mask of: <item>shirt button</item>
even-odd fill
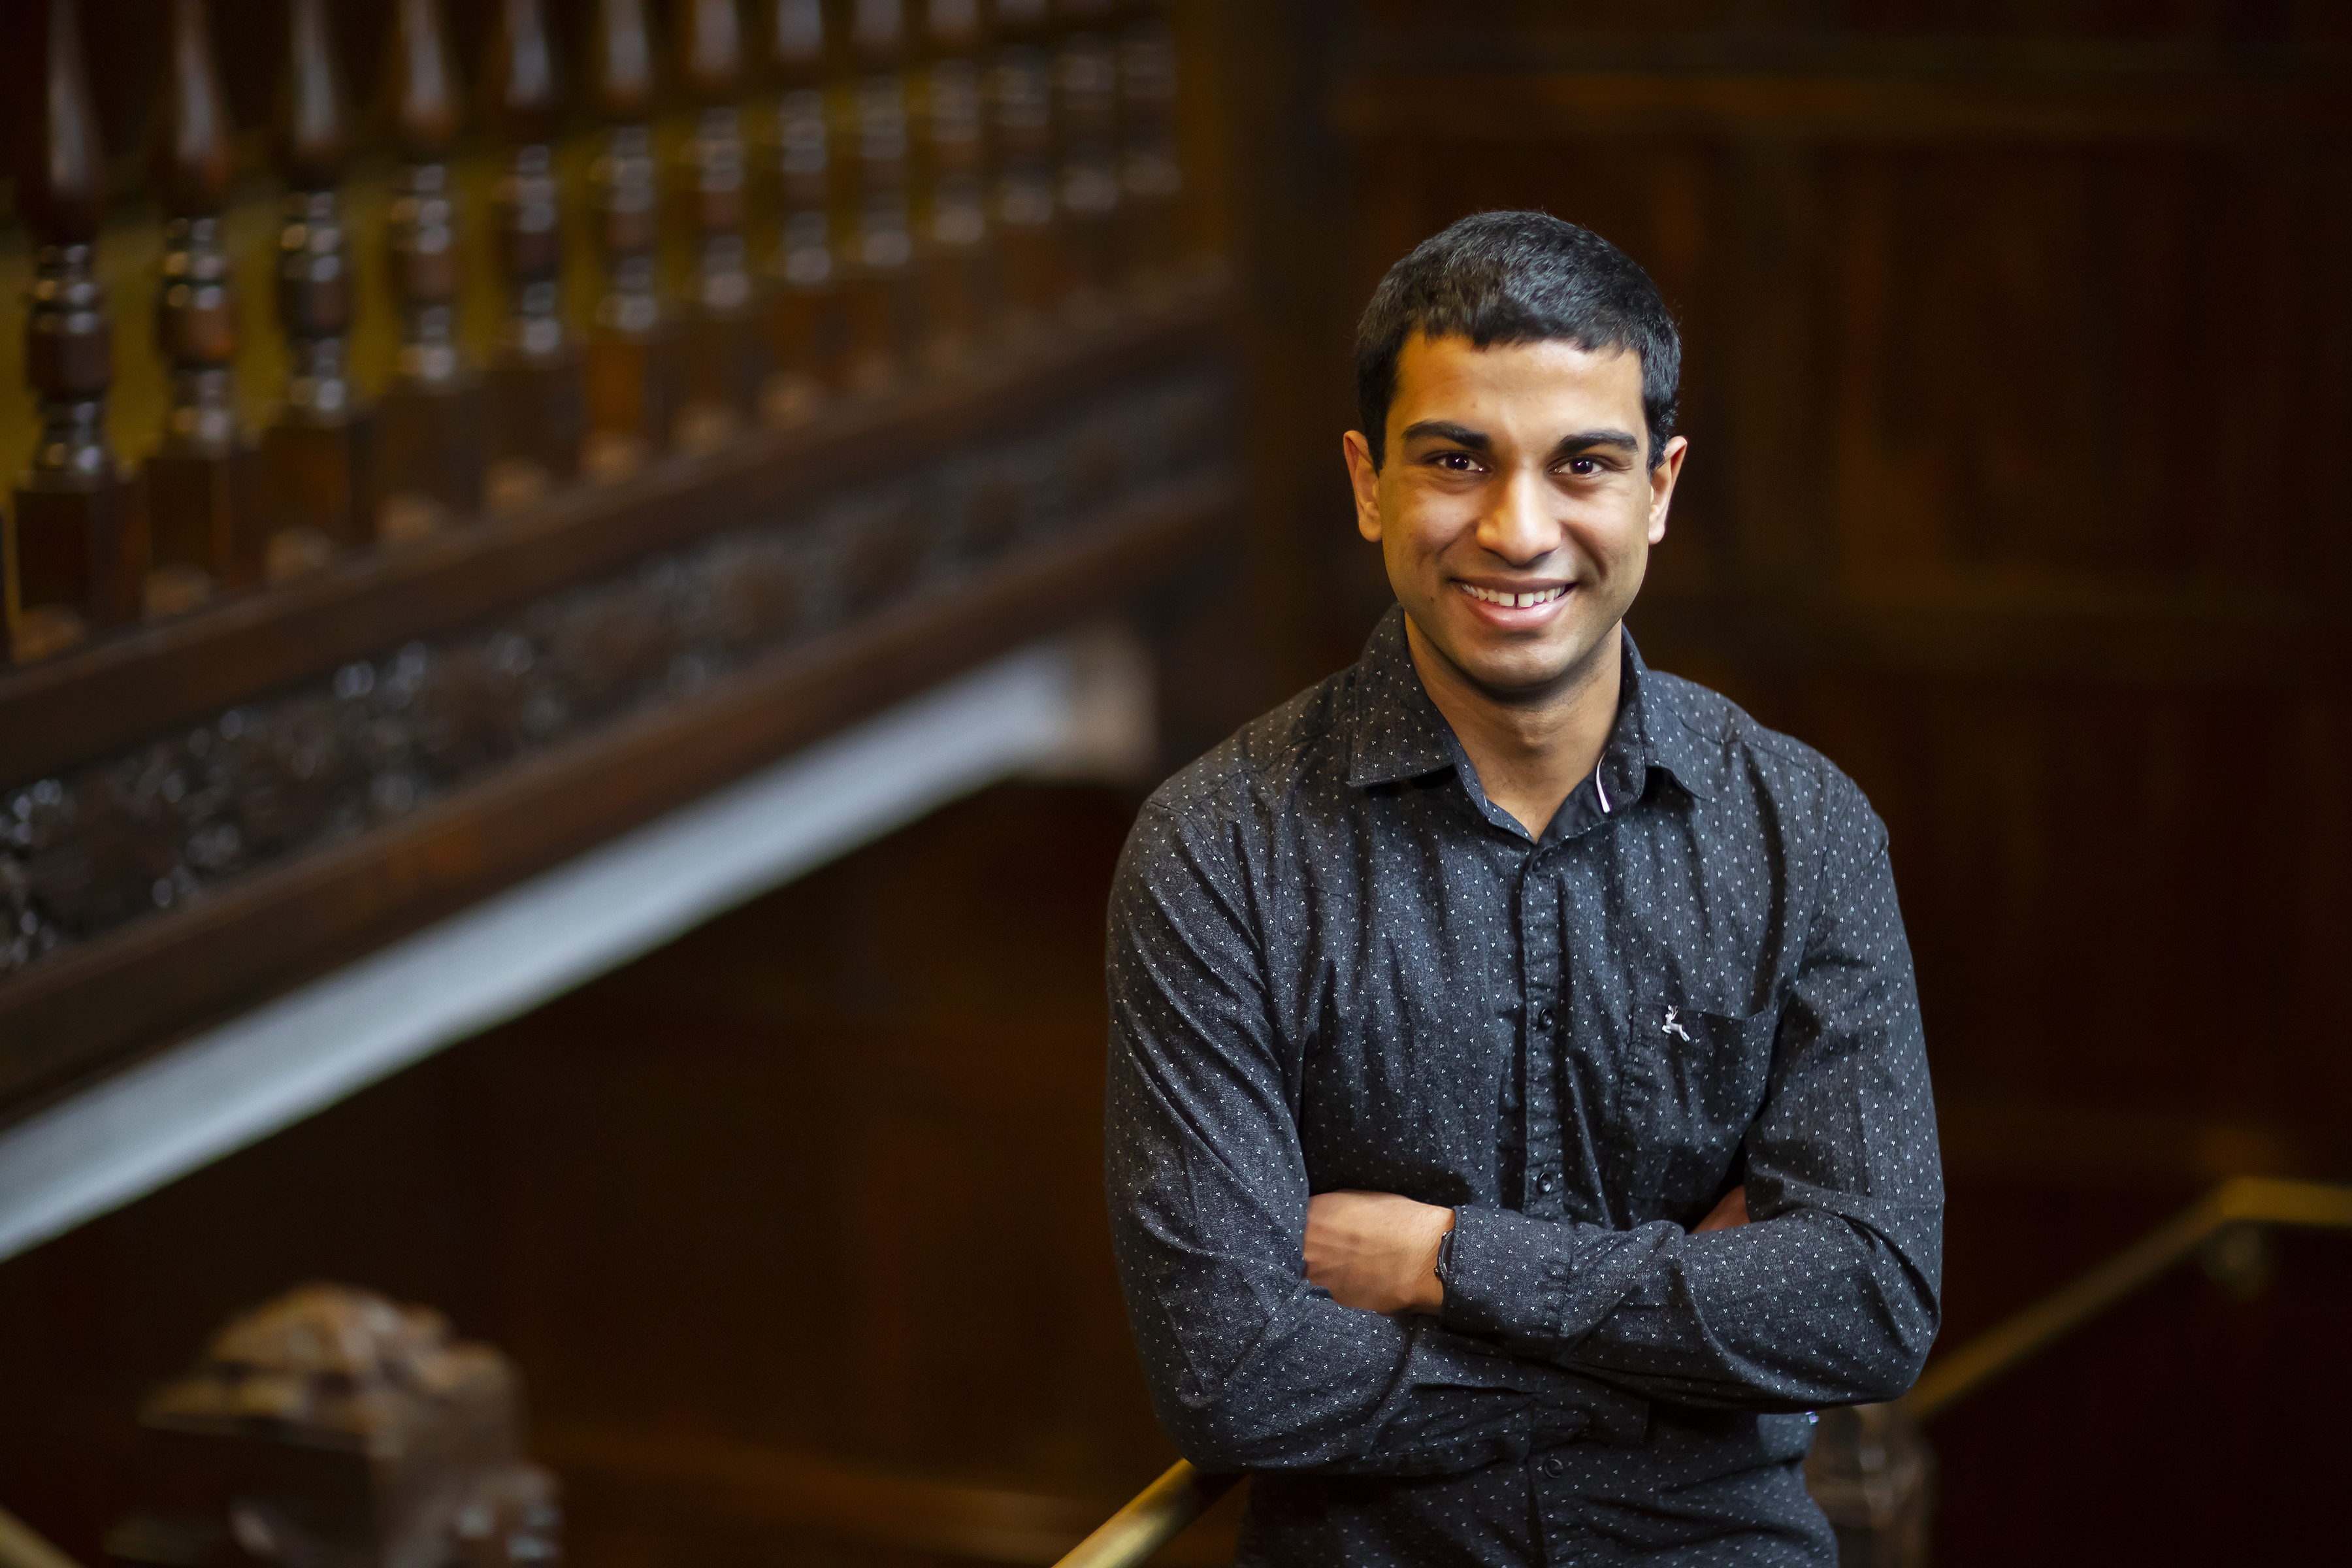
[[[1551,1457],[1542,1460],[1541,1468],[1546,1477],[1558,1478],[1563,1475],[1566,1468],[1564,1462],[1557,1457]]]
[[[1538,1185],[1540,1192],[1548,1194],[1553,1192],[1559,1184],[1558,1175],[1551,1173],[1545,1173],[1538,1178]]]
[[[1537,1017],[1537,1022],[1539,1029],[1547,1033],[1554,1029],[1556,1023],[1556,1015],[1553,1008],[1548,1005],[1539,1009]]]

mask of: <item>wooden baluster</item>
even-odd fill
[[[996,159],[990,212],[1002,254],[1006,325],[1017,334],[1035,330],[1060,304],[1066,275],[1059,251],[1053,119],[1052,32],[1049,0],[995,0],[996,43],[989,77],[989,99]]]
[[[606,127],[590,179],[605,280],[584,357],[588,437],[583,462],[591,478],[605,481],[625,477],[667,443],[674,405],[671,325],[658,283],[659,175],[649,122],[654,86],[652,53],[645,0],[598,0],[590,37],[588,87]]]
[[[358,544],[369,535],[373,506],[373,418],[362,405],[350,367],[348,337],[355,289],[338,190],[350,143],[349,110],[333,56],[325,0],[289,0],[289,58],[277,152],[287,183],[278,268],[278,308],[290,361],[285,398],[263,438],[263,466],[270,532],[265,550],[264,577],[277,582],[322,564],[337,549]]]
[[[743,70],[743,40],[735,0],[677,0],[678,69],[688,96],[698,108],[693,130],[680,152],[681,188],[693,231],[693,261],[685,289],[688,316],[680,346],[682,401],[675,433],[676,445],[688,451],[709,451],[735,438],[760,387],[765,355],[751,322],[756,308],[752,278],[747,265],[747,168],[740,111],[737,103]]]
[[[386,242],[387,259],[400,313],[400,338],[394,375],[379,406],[380,458],[386,493],[379,517],[379,532],[395,543],[425,536],[480,510],[483,499],[484,405],[479,380],[466,363],[457,338],[463,266],[452,156],[462,127],[462,100],[457,68],[445,28],[440,0],[397,0],[389,50],[387,92],[401,159],[394,176]]]
[[[238,331],[230,259],[225,245],[225,214],[233,166],[232,129],[213,53],[205,0],[172,0],[163,100],[154,124],[151,177],[168,217],[156,316],[158,346],[171,363],[170,396],[160,440],[144,466],[154,570],[148,580],[148,609],[161,615],[201,604],[217,585],[245,586],[259,580],[261,561],[257,451],[236,417],[231,369]]]
[[[854,0],[849,44],[856,72],[843,98],[852,153],[849,211],[845,213],[852,262],[846,281],[850,327],[848,383],[862,393],[881,390],[897,379],[918,332],[914,244],[909,201],[909,138],[904,68],[908,62],[908,44],[903,0]]]
[[[921,196],[918,219],[926,283],[924,318],[927,354],[935,364],[953,364],[967,358],[992,321],[994,292],[989,241],[985,109],[980,64],[985,44],[980,0],[926,0],[917,105]]]
[[[788,424],[805,416],[826,392],[845,383],[849,336],[843,299],[844,266],[835,230],[835,149],[826,94],[838,29],[832,26],[820,0],[775,0],[770,9],[769,53],[772,74],[780,88],[768,155],[776,186],[777,240],[765,266],[773,292],[769,314],[777,369],[762,395],[762,416],[772,424]]]
[[[1179,279],[1183,267],[1181,204],[1184,190],[1177,126],[1177,56],[1166,13],[1166,0],[1135,0],[1120,38],[1118,68],[1123,237],[1121,247],[1129,282],[1148,297],[1160,295]]]
[[[21,661],[47,657],[139,615],[148,542],[140,492],[117,462],[105,429],[106,395],[112,382],[111,325],[96,270],[96,248],[108,195],[104,158],[90,98],[75,0],[46,0],[36,18],[43,75],[35,132],[17,185],[17,204],[37,241],[26,332],[26,376],[37,398],[42,426],[30,467],[16,486],[9,614],[13,656]]]
[[[1095,315],[1107,309],[1121,268],[1117,252],[1121,191],[1118,143],[1118,52],[1112,28],[1117,19],[1114,0],[1055,0],[1059,30],[1054,54],[1055,121],[1057,136],[1057,200],[1062,216],[1070,305]]]
[[[583,421],[580,353],[561,310],[562,256],[560,206],[552,143],[560,99],[554,58],[541,0],[500,0],[492,32],[484,101],[507,149],[494,199],[509,303],[492,370],[489,431],[493,463],[487,492],[494,514],[528,503],[579,472]]]

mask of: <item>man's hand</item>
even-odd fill
[[[1340,1190],[1311,1197],[1303,1247],[1307,1278],[1343,1305],[1384,1313],[1411,1310],[1435,1315],[1443,1304],[1443,1289],[1434,1271],[1442,1239],[1454,1227],[1454,1210],[1390,1194]]]
[[[1749,1223],[1745,1196],[1745,1190],[1744,1185],[1735,1188],[1722,1198],[1709,1214],[1694,1230],[1693,1235],[1745,1226]]]

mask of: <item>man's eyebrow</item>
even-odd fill
[[[1643,447],[1640,439],[1628,432],[1612,429],[1603,429],[1573,433],[1562,437],[1553,449],[1552,458],[1556,460],[1598,447],[1617,447],[1637,457]]]
[[[1450,441],[1460,446],[1482,452],[1491,448],[1491,438],[1487,434],[1449,421],[1433,419],[1420,421],[1407,426],[1402,434],[1404,441],[1410,441],[1420,438],[1435,438]]]

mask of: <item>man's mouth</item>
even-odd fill
[[[1560,584],[1532,590],[1517,592],[1486,588],[1467,583],[1461,583],[1457,585],[1473,597],[1502,607],[1519,608],[1535,607],[1556,601],[1569,591],[1569,584]]]

